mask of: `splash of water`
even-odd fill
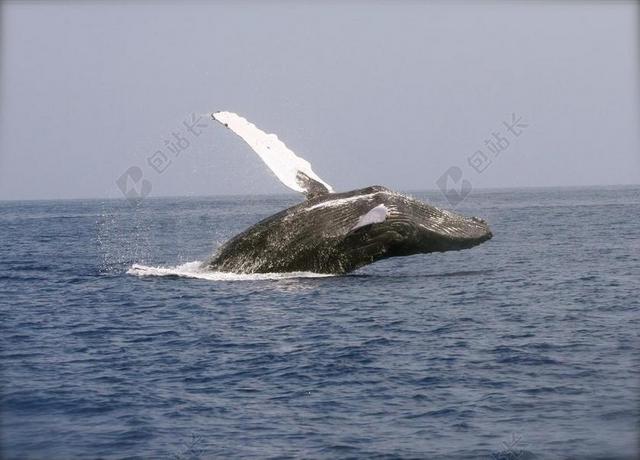
[[[267,280],[276,280],[302,278],[317,278],[335,276],[330,274],[324,274],[309,272],[269,273],[246,274],[212,271],[202,268],[202,261],[194,261],[172,267],[156,266],[147,266],[138,264],[134,264],[128,269],[127,274],[143,277],[148,276],[164,277],[168,276],[200,279],[214,281],[244,281]]]

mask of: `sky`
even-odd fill
[[[474,188],[640,184],[640,122],[638,5],[632,2],[420,2],[416,1],[254,2],[245,0],[230,2],[2,2],[1,9],[0,84],[0,199],[121,198],[125,189],[154,196],[194,196],[288,192],[243,141],[205,116],[211,111],[226,110],[238,113],[266,131],[276,133],[294,152],[311,162],[316,173],[340,192],[379,183],[396,190],[436,190],[440,187]]]

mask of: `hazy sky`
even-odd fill
[[[277,134],[292,150],[309,160],[318,174],[340,191],[378,183],[402,190],[435,189],[437,179],[453,165],[474,188],[495,187],[640,183],[638,10],[634,3],[601,4],[593,2],[546,3],[308,2],[111,2],[39,2],[2,4],[0,150],[0,199],[120,197],[116,181],[130,166],[138,166],[151,187],[151,196],[285,192],[284,188],[240,139],[219,125],[207,124],[197,137],[182,124],[193,114],[225,109],[239,113],[263,129]],[[507,129],[513,113],[520,120],[519,137]],[[166,148],[176,144],[175,132],[185,147],[177,155]]]

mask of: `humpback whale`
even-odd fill
[[[210,116],[238,135],[251,147],[286,186],[305,195],[304,201],[264,219],[226,242],[211,259],[203,264],[203,268],[224,272],[245,273],[292,272],[301,271],[334,274],[344,274],[382,259],[416,254],[466,249],[477,245],[491,238],[492,234],[486,222],[478,217],[467,217],[435,207],[406,195],[378,185],[351,191],[337,193],[312,170],[310,163],[294,154],[275,134],[267,134],[245,119],[232,112],[215,112]]]

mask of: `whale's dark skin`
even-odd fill
[[[477,245],[491,238],[492,234],[487,224],[481,219],[473,217],[469,218],[431,206],[425,203],[381,186],[374,186],[342,193],[324,193],[323,189],[313,189],[304,202],[284,210],[259,222],[230,240],[220,248],[216,255],[203,265],[208,269],[227,272],[246,273],[290,272],[303,271],[332,274],[344,274],[363,266],[388,257],[466,249]],[[367,225],[354,229],[360,218],[373,208],[383,203],[389,211],[385,221]]]

